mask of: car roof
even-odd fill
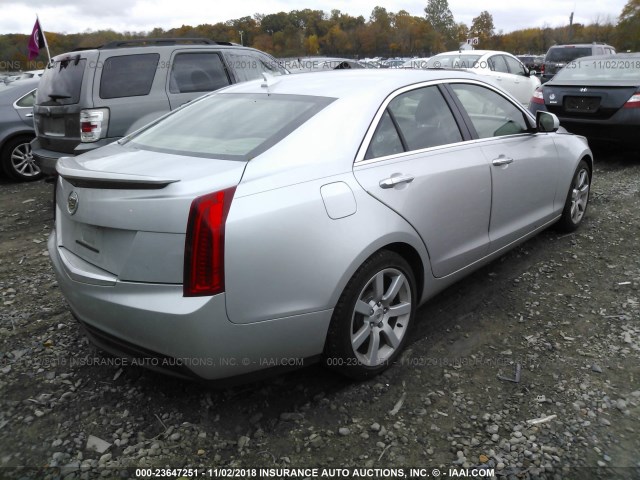
[[[297,75],[287,75],[272,77],[267,81],[268,87],[263,87],[265,80],[259,80],[237,84],[218,91],[219,94],[234,93],[266,93],[323,96],[334,98],[355,97],[385,98],[388,94],[403,87],[422,82],[447,79],[460,79],[479,80],[478,76],[471,73],[457,70],[363,69],[304,73]]]
[[[434,56],[447,55],[479,55],[481,56],[489,54],[506,54],[511,56],[513,55],[505,51],[483,50],[457,50],[453,51],[443,52]]]
[[[5,87],[0,88],[0,103],[4,104],[8,103],[12,103],[23,95],[34,89],[38,86],[40,78],[34,78],[14,81]]]

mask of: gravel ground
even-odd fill
[[[315,366],[262,382],[221,390],[160,375],[137,367],[121,367],[89,345],[62,299],[46,251],[46,239],[52,227],[51,184],[12,184],[0,179],[0,478],[107,478],[136,475],[129,467],[254,468],[439,468],[450,476],[452,468],[493,468],[497,479],[640,478],[640,164],[637,152],[598,152],[590,209],[581,230],[567,236],[548,230],[434,298],[418,312],[413,341],[399,362],[381,377],[357,384]]]

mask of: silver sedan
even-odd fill
[[[267,368],[288,368],[319,360],[353,378],[367,378],[391,366],[407,342],[417,307],[442,289],[552,224],[569,231],[579,227],[586,211],[594,159],[585,139],[563,131],[553,113],[540,112],[537,118],[497,88],[466,72],[362,69],[268,78],[219,90],[185,106],[116,143],[78,157],[58,161],[56,227],[49,240],[49,250],[61,289],[75,315],[95,344],[134,363],[182,376],[216,380],[252,374]]]

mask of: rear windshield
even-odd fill
[[[628,82],[640,85],[640,56],[632,58],[599,57],[593,57],[586,59],[578,60],[569,64],[557,73],[553,79],[554,83],[560,82],[564,83],[571,82],[586,83],[611,83],[616,84]]]
[[[569,62],[578,58],[592,55],[592,51],[590,47],[563,47],[559,48],[551,48],[547,53],[545,61],[550,62]]]
[[[83,77],[86,63],[86,59],[79,59],[78,56],[56,61],[45,69],[39,84],[37,94],[36,103],[40,105],[66,105],[75,104],[79,102]]]
[[[477,63],[481,56],[479,55],[460,55],[456,54],[454,55],[438,55],[428,60],[427,64],[427,68],[455,68],[457,69],[474,68],[478,67]]]
[[[123,141],[132,147],[160,152],[211,158],[247,161],[265,151],[280,141],[333,101],[333,98],[295,95],[243,94],[212,94],[182,108]]]

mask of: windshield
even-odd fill
[[[272,147],[334,100],[333,98],[298,95],[271,95],[266,94],[215,94],[207,96],[180,109],[125,140],[129,145],[138,148],[162,152],[210,158],[247,161]]]
[[[450,55],[438,55],[428,60],[427,64],[427,68],[457,68],[455,69],[474,68],[481,56],[482,55],[468,55],[452,54]]]
[[[37,104],[42,105],[64,105],[75,104],[79,101],[86,60],[78,56],[56,61],[51,65],[46,68],[44,73],[41,78],[37,94]]]
[[[559,48],[551,48],[547,54],[545,61],[550,62],[555,62],[566,63],[581,57],[590,56],[592,52],[590,47],[561,47]]]
[[[606,58],[590,57],[592,58],[578,60],[570,63],[557,73],[553,79],[554,83],[561,82],[565,83],[570,82],[587,83],[615,83],[628,82],[640,85],[640,57],[626,58],[604,57]]]

